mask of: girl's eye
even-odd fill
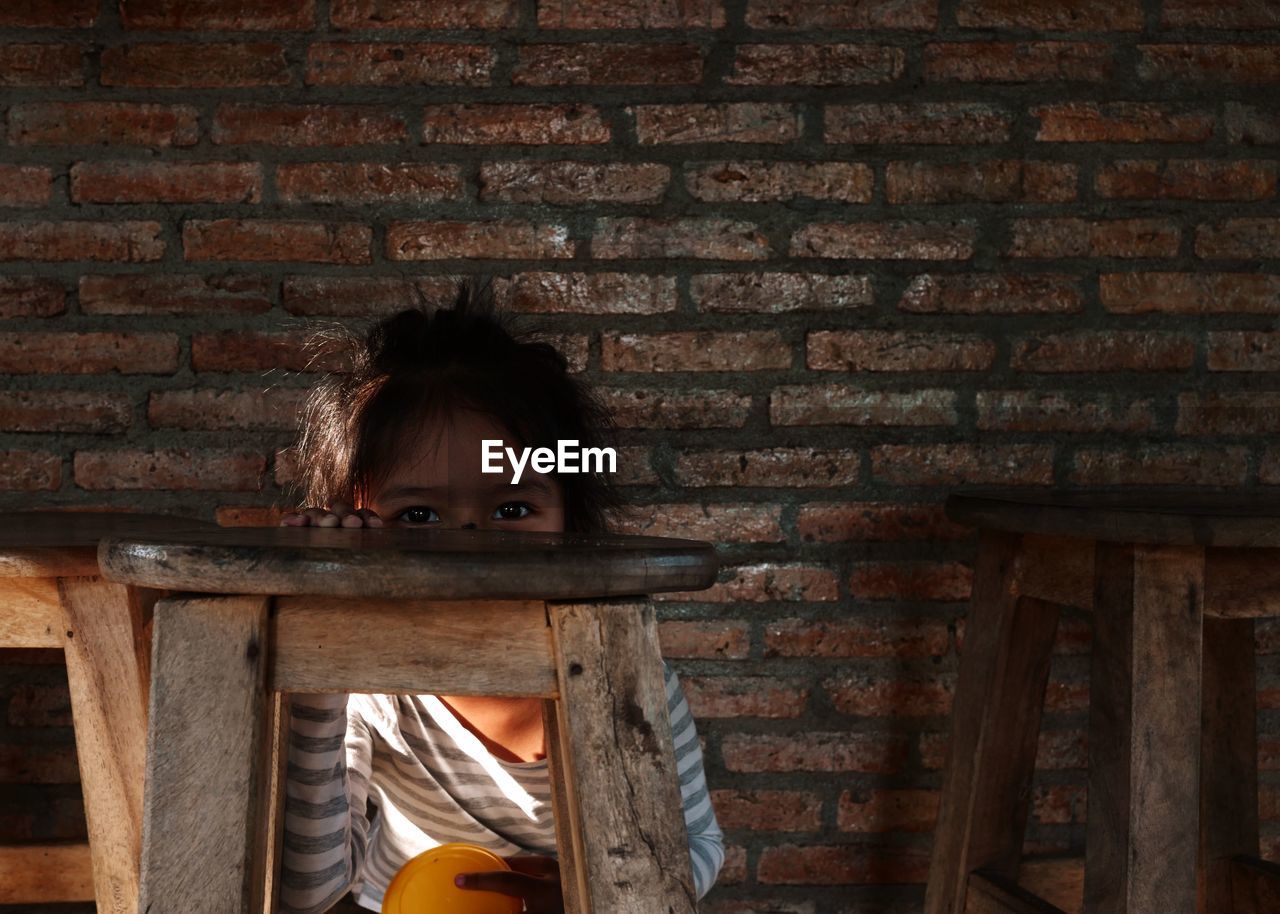
[[[411,524],[422,524],[439,522],[440,518],[432,508],[424,506],[415,506],[406,509],[399,514],[398,519]]]
[[[521,502],[507,502],[499,506],[494,512],[493,519],[498,520],[517,520],[529,516],[532,512],[531,507],[525,503]]]

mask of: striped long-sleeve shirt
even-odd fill
[[[327,911],[349,889],[361,906],[378,912],[388,882],[409,859],[438,844],[459,841],[480,845],[502,856],[529,853],[557,856],[547,761],[511,762],[495,758],[437,697],[430,695],[298,695],[293,696],[289,741],[280,901],[283,912]],[[724,861],[722,834],[710,802],[694,720],[676,675],[664,661],[663,668],[696,892],[699,899],[709,891]]]

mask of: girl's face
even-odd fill
[[[367,504],[387,526],[439,529],[484,529],[547,532],[564,531],[564,503],[562,487],[553,476],[536,472],[526,465],[518,485],[511,485],[513,472],[504,458],[500,474],[482,474],[482,440],[502,439],[504,446],[517,447],[514,437],[490,416],[470,410],[456,410],[439,429],[424,430],[418,441],[410,442]]]

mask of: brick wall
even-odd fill
[[[172,511],[235,523],[270,522],[291,469],[280,459],[309,370],[298,346],[309,321],[373,316],[443,292],[448,274],[490,271],[508,305],[549,320],[577,368],[604,387],[624,429],[623,476],[640,508],[632,530],[706,538],[722,544],[726,570],[712,591],[661,603],[663,647],[682,675],[707,746],[708,774],[731,850],[706,909],[716,914],[913,911],[921,898],[975,540],[940,514],[945,494],[957,484],[1206,484],[1256,489],[1280,484],[1279,218],[1276,210],[1280,5],[1262,0],[611,0],[120,0],[35,0],[0,5],[0,374],[0,507],[105,506]],[[0,831],[21,838],[82,834],[64,679],[55,655],[26,651],[0,665]],[[1083,841],[1087,626],[1066,620],[1055,660],[1028,844],[1042,850],[1078,849]],[[1264,846],[1280,857],[1280,627],[1260,628]]]

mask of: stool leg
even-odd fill
[[[1238,855],[1256,857],[1259,852],[1259,830],[1257,776],[1257,732],[1254,619],[1204,618],[1203,707],[1200,766],[1200,910],[1206,912],[1232,912],[1231,858]]]
[[[1058,613],[1054,605],[1017,598],[1017,582],[1020,536],[985,530],[980,534],[975,576],[951,721],[949,751],[936,829],[925,904],[925,914],[960,914],[965,908],[969,873],[980,868],[1011,880],[1016,877],[1027,818],[1042,707]]]
[[[589,603],[548,604],[561,697],[557,710],[563,755],[564,793],[580,839],[576,844],[580,909],[570,914],[694,914],[696,905],[687,832],[685,826],[653,609],[647,602],[614,600]]]
[[[91,855],[96,905],[99,914],[135,914],[138,907],[149,670],[148,644],[143,632],[145,612],[158,594],[94,578],[62,578],[59,585],[66,640],[64,649]]]
[[[155,611],[151,708],[146,769],[145,824],[141,877],[142,911],[152,914],[242,914],[261,906],[261,887],[255,884],[257,837],[262,826],[262,752],[267,743],[268,703],[265,687],[268,598],[239,596],[162,600]]]
[[[1201,703],[1201,656],[1204,566],[1203,549],[1098,543],[1095,564],[1095,605],[1090,694],[1088,811],[1084,905],[1085,914],[1140,914],[1195,911]]]

